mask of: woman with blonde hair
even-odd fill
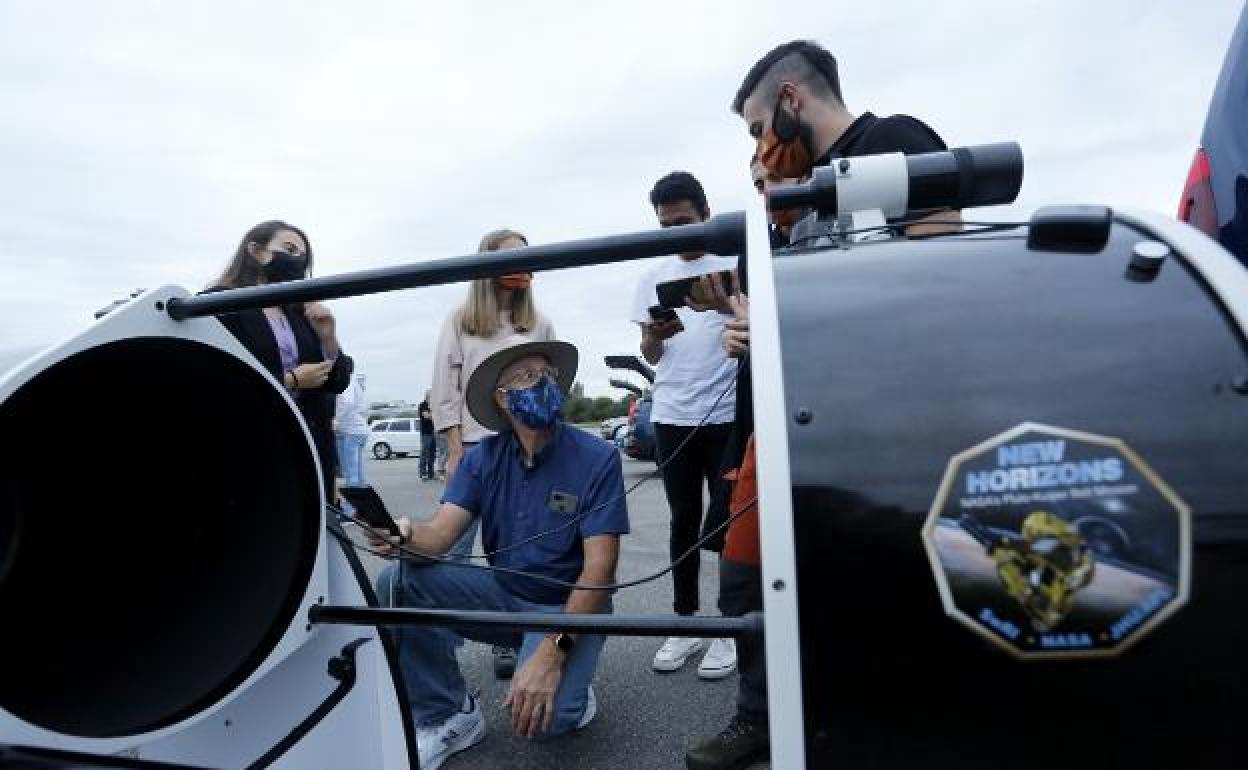
[[[555,331],[550,321],[536,309],[531,288],[533,273],[519,273],[473,280],[465,303],[449,314],[443,323],[435,356],[431,404],[435,429],[446,436],[448,443],[448,482],[464,453],[491,432],[476,422],[464,405],[464,388],[479,363],[498,350],[518,341],[545,341],[555,339]],[[513,230],[501,229],[486,234],[481,240],[478,251],[485,252],[519,248],[529,245],[525,236]]]
[[[448,315],[442,326],[434,362],[430,402],[435,430],[447,439],[448,451],[446,474],[448,484],[465,452],[492,433],[472,417],[465,405],[464,393],[471,376],[481,362],[497,351],[520,341],[547,341],[555,339],[555,331],[549,319],[537,311],[532,294],[533,273],[519,273],[474,280],[464,303]],[[506,228],[489,232],[480,241],[478,253],[519,248],[529,245],[521,233]],[[515,649],[494,647],[494,669],[498,678],[509,679],[515,669]],[[477,529],[476,519],[452,550],[451,554],[465,554],[470,551]]]

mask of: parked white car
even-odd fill
[[[370,427],[370,431],[365,450],[378,460],[384,460],[396,455],[401,457],[408,456],[420,456],[420,443],[419,420],[414,418],[391,418],[376,421]]]
[[[614,441],[620,428],[627,425],[628,421],[628,416],[623,416],[619,417],[614,417],[603,420],[600,426],[601,437],[605,440],[610,441]]]

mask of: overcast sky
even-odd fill
[[[741,209],[752,196],[746,165],[753,145],[728,104],[748,66],[775,44],[800,36],[819,40],[839,58],[844,95],[851,112],[910,113],[931,124],[951,146],[1014,139],[1023,145],[1028,171],[1016,213],[1052,202],[1090,202],[1147,207],[1173,214],[1240,4],[1231,0],[828,2],[431,3],[282,1],[189,3],[0,1],[0,349],[55,342],[82,329],[95,309],[132,288],[176,284],[197,291],[219,274],[246,228],[264,219],[284,218],[309,232],[322,274],[472,253],[482,232],[501,227],[520,229],[534,244],[653,227],[646,196],[655,178],[678,168],[702,179],[714,210]],[[428,383],[437,326],[465,292],[461,285],[334,301],[343,346],[369,375],[371,397],[419,399]],[[591,393],[610,393],[602,354],[636,351],[638,332],[627,320],[633,287],[646,262],[539,274],[534,284],[539,306],[582,352],[582,379]]]

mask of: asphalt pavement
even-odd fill
[[[508,711],[502,705],[507,683],[494,679],[490,647],[470,641],[461,648],[460,661],[469,686],[479,690],[488,728],[482,743],[447,760],[445,770],[508,769],[525,770],[578,769],[591,770],[684,768],[684,751],[691,740],[718,732],[733,715],[737,684],[736,674],[718,681],[701,681],[696,674],[696,659],[674,674],[658,674],[650,667],[661,638],[612,637],[606,644],[594,683],[600,711],[592,724],[575,734],[539,743],[511,735]],[[660,478],[644,482],[628,499],[632,534],[623,537],[618,579],[636,579],[662,570],[668,563],[669,514]],[[417,458],[398,458],[385,461],[367,460],[364,475],[378,490],[392,514],[423,518],[434,512],[444,484],[419,480]],[[646,584],[616,593],[616,614],[663,615],[672,613],[672,589],[670,575]],[[702,614],[716,615],[718,568],[714,555],[703,552],[701,575]],[[654,463],[640,463],[623,457],[626,488],[655,470]],[[365,554],[368,571],[375,575],[382,562]]]

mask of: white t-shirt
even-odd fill
[[[663,354],[659,361],[653,391],[652,422],[694,427],[706,419],[706,424],[728,423],[734,419],[736,361],[728,357],[722,347],[721,337],[729,317],[714,310],[698,312],[686,307],[675,310],[685,329],[664,342]],[[677,256],[668,257],[643,276],[636,290],[631,319],[638,323],[652,321],[648,309],[658,303],[656,284],[671,280],[736,268],[736,258],[705,255],[697,260],[687,261]]]

